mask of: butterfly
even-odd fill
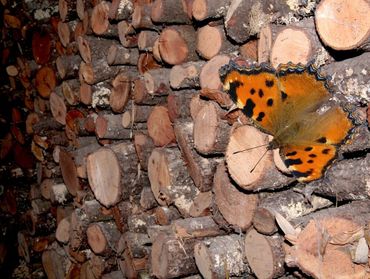
[[[353,126],[348,114],[338,105],[326,106],[332,94],[329,90],[327,78],[320,75],[312,64],[306,65],[289,63],[280,65],[276,70],[267,64],[251,66],[239,66],[233,61],[224,66],[220,69],[220,76],[224,88],[239,109],[248,117],[252,119],[253,124],[263,131],[273,136],[267,148],[272,149],[279,148],[281,156],[285,164],[292,174],[300,182],[307,182],[321,178],[327,168],[336,157],[338,146],[345,141]]]

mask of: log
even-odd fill
[[[120,21],[129,19],[133,13],[134,7],[133,1],[121,0],[113,0],[110,6],[109,15],[109,19],[112,20]]]
[[[50,108],[54,119],[59,123],[63,125],[67,124],[66,123],[66,106],[63,99],[58,95],[56,93],[52,92],[50,96]]]
[[[109,96],[109,103],[111,108],[113,112],[118,113],[122,113],[126,107],[130,97],[131,89],[132,85],[131,81],[131,77],[123,73],[119,73],[113,80],[112,83],[113,87]]]
[[[61,79],[70,79],[78,77],[78,74],[79,66],[81,62],[81,56],[77,55],[65,55],[57,57],[56,61],[56,65],[58,73]]]
[[[276,278],[283,275],[285,271],[284,268],[284,260],[285,254],[282,246],[284,241],[282,237],[278,235],[270,236],[266,236],[259,234],[256,230],[252,229],[246,234],[244,245],[245,253],[250,267],[255,275],[259,278]]]
[[[143,30],[139,33],[138,40],[138,49],[141,51],[145,51],[152,52],[155,41],[159,38],[159,36],[158,32],[150,30]]]
[[[146,123],[154,107],[150,106],[136,106],[132,103],[131,106],[127,108],[127,109],[122,115],[122,126],[125,128],[129,128],[133,126],[137,125],[136,129],[140,126],[139,123]]]
[[[72,20],[76,18],[77,17],[76,8],[75,10],[76,5],[76,1],[74,0],[59,0],[58,7],[60,18],[62,21],[63,22]]]
[[[204,278],[225,278],[229,276],[245,276],[248,270],[248,265],[244,262],[243,243],[243,238],[239,235],[232,234],[225,236],[220,236],[201,241],[194,246],[194,253],[195,261],[200,272]]]
[[[138,63],[137,61],[138,70],[140,74],[144,74],[147,71],[151,69],[161,68],[161,65],[156,61],[160,61],[151,53],[147,52],[145,53],[141,53],[139,56]],[[155,41],[158,42],[158,40]]]
[[[59,246],[55,241],[49,248],[49,249],[43,252],[42,255],[42,264],[46,274],[48,278],[59,279],[65,278],[65,275],[67,271],[66,269],[71,263],[66,253],[61,246]]]
[[[244,189],[252,190],[263,189],[274,189],[282,187],[294,181],[295,179],[281,174],[275,166],[275,164],[283,164],[279,155],[274,157],[272,152],[266,149],[269,142],[268,136],[252,126],[245,125],[234,129],[231,135],[226,152],[226,161],[230,175],[237,184]],[[275,163],[275,160],[281,160]]]
[[[149,210],[154,208],[158,206],[158,204],[156,200],[150,187],[144,187],[140,195],[140,206],[145,210]],[[136,143],[135,146],[135,148],[137,151],[136,147]]]
[[[200,82],[199,78],[201,69],[204,66],[205,62],[201,61],[197,61],[193,62],[188,62],[183,64],[177,65],[171,68],[170,75],[169,79],[171,87],[174,89],[195,88],[199,88],[200,86]]]
[[[317,31],[323,43],[327,46],[333,49],[342,51],[343,50],[368,50],[370,31],[370,23],[369,19],[366,15],[370,10],[370,4],[366,1],[357,1],[353,3],[347,0],[344,0],[339,2],[328,1],[324,1],[317,5],[315,13],[315,23]]]
[[[195,20],[200,21],[202,21],[208,19],[217,19],[222,17],[225,16],[229,8],[231,0],[223,1],[225,0],[194,0],[192,7],[192,14]]]
[[[171,206],[170,207],[164,206],[157,206],[159,207],[155,208],[154,213],[156,221],[156,223],[163,226],[168,225],[170,225],[172,221],[176,220],[180,218],[181,218],[181,214],[179,212],[175,207]]]
[[[237,50],[237,46],[228,41],[225,34],[224,27],[220,25],[216,26],[209,24],[198,29],[197,32],[196,50],[200,56],[208,60],[217,55],[226,53],[227,54]]]
[[[231,127],[229,125],[226,121],[221,120],[225,112],[220,109],[217,104],[211,102],[207,102],[199,111],[194,119],[194,126],[193,131],[194,145],[197,151],[203,154],[220,154],[224,153],[228,144],[229,140]]]
[[[53,69],[47,66],[44,66],[37,71],[36,78],[36,86],[37,90],[41,97],[45,98],[49,98],[51,93],[54,89],[56,85],[56,78],[55,73]]]
[[[186,90],[175,91],[171,92],[168,97],[167,100],[167,105],[171,122],[175,122],[178,119],[185,120],[188,118],[192,117],[191,104],[194,98],[194,97],[199,96],[198,91],[194,90],[184,89]]]
[[[135,104],[142,105],[152,105],[161,104],[166,102],[166,96],[161,96],[150,94],[149,93],[146,88],[145,83],[143,79],[138,79],[134,81],[134,86],[133,97]]]
[[[202,67],[199,78],[200,82],[200,85],[202,89],[206,88],[211,89],[218,89],[218,90],[222,88],[222,83],[219,76],[219,70],[223,65],[228,64],[230,59],[229,56],[225,55],[217,55],[211,59]]]
[[[171,65],[175,65],[190,61],[194,61],[197,60],[197,57],[195,49],[196,35],[194,28],[192,26],[184,25],[180,25],[178,26],[168,27],[163,30],[160,35],[159,42],[159,49],[162,60]]]
[[[78,79],[71,79],[69,80],[63,81],[61,87],[62,85],[62,91],[66,101],[67,101],[68,104],[73,106],[78,104],[79,103],[80,95],[80,83]]]
[[[64,47],[68,47],[74,40],[74,37],[75,31],[78,21],[61,22],[61,20],[58,24],[58,35],[61,43]]]
[[[125,128],[122,123],[123,117],[122,119],[122,114],[104,114],[106,115],[101,115],[97,117],[95,128],[95,132],[96,136],[100,139],[131,139],[136,131],[134,131],[129,127]]]
[[[120,42],[124,47],[128,48],[132,48],[137,47],[137,43],[138,37],[133,26],[130,22],[123,20],[124,21],[120,21],[117,25],[118,31],[118,35]]]
[[[127,198],[132,192],[137,190],[136,187],[140,187],[140,185],[136,185],[137,165],[132,162],[137,162],[134,146],[131,144],[123,142],[119,144],[111,146],[111,148],[104,147],[91,154],[87,157],[87,173],[90,186],[97,200],[107,207],[115,205],[123,198]]]
[[[121,235],[113,221],[106,222],[101,222],[93,223],[89,225],[86,231],[88,244],[91,248],[93,252],[99,255],[103,255],[108,257],[112,257],[115,253],[118,242]]]
[[[128,229],[130,232],[141,233],[147,233],[148,228],[156,224],[156,219],[154,215],[152,214],[147,213],[143,213],[139,214],[133,214],[127,217],[127,225]],[[148,186],[150,185],[145,185]]]
[[[70,234],[69,235],[70,227],[70,216],[68,216],[61,220],[58,225],[56,231],[56,239],[60,242],[64,244],[68,243]]]
[[[109,66],[105,58],[103,58],[99,60],[95,60],[90,64],[91,63],[88,64],[84,62],[81,62],[79,70],[79,78],[81,83],[84,82],[90,85],[92,85],[112,78],[117,75],[120,70],[122,70],[122,67],[116,66]]]
[[[153,150],[155,146],[152,139],[147,135],[142,133],[138,133],[134,135],[134,144],[135,148],[139,161],[140,165],[143,170],[147,170],[148,168],[148,161],[152,151]]]
[[[152,190],[157,201],[161,205],[167,205],[174,204],[181,213],[181,214],[186,216],[189,215],[189,209],[194,198],[197,195],[198,191],[194,185],[181,158],[180,151],[176,148],[155,148],[153,151],[149,159],[148,170],[148,174]]]
[[[91,21],[91,27],[93,31],[96,35],[110,38],[114,38],[118,37],[118,29],[117,25],[114,25],[109,22],[109,12],[111,4],[110,2],[102,1],[100,3],[95,6],[94,7],[92,11],[91,16],[90,23]]]
[[[151,10],[151,17],[152,21],[156,23],[177,24],[189,24],[191,21],[191,17],[189,17],[189,11],[187,11],[187,6],[185,1],[181,0],[154,0]]]
[[[172,125],[170,121],[167,108],[163,106],[155,106],[149,116],[147,122],[148,129],[148,133],[151,138],[156,146],[164,146],[169,144],[175,142],[175,136]]]
[[[109,48],[107,56],[107,61],[109,65],[136,65],[138,64],[139,54],[138,50],[136,49],[131,48],[131,49],[123,47],[123,46],[112,44]]]
[[[193,240],[182,240],[171,234],[162,233],[157,236],[154,242],[152,247],[151,260],[152,274],[158,278],[174,278],[193,274],[197,272],[197,268],[195,262],[193,258],[193,250],[195,243]]]
[[[211,215],[211,211],[213,200],[213,195],[211,191],[207,191],[209,192],[200,192],[195,198],[189,210],[189,212],[190,216],[195,217],[199,217]]]
[[[136,29],[145,29],[158,30],[162,29],[158,26],[154,25],[151,18],[152,3],[145,3],[147,4],[135,5],[134,11],[132,15],[132,26]]]
[[[76,196],[78,190],[81,190],[81,186],[78,177],[76,168],[72,157],[70,153],[64,150],[60,150],[59,158],[60,160],[60,166],[64,182],[68,189],[71,195]]]
[[[118,45],[115,41],[97,37],[93,36],[81,36],[77,38],[77,40],[79,52],[84,62],[88,63],[92,63],[93,60],[99,60],[104,58],[106,59],[109,53],[110,47],[113,45],[119,46]]]
[[[199,155],[194,148],[194,143],[192,134],[193,128],[193,122],[181,122],[179,121],[175,123],[174,129],[178,145],[181,151],[182,156],[186,164],[189,174],[192,178],[196,187],[202,192],[205,192],[211,190],[213,183],[213,176],[220,159],[214,158],[205,158]]]
[[[231,225],[235,227],[244,231],[248,229],[251,226],[254,214],[256,210],[258,201],[258,196],[255,194],[246,194],[238,190],[232,182],[228,176],[224,163],[220,163],[216,170],[214,178],[214,186],[213,190],[214,192],[215,204],[225,220]]]
[[[143,75],[146,90],[149,94],[154,95],[167,95],[170,91],[170,84],[169,79],[170,73],[170,69],[164,68],[156,68],[158,69],[153,69],[146,71]]]
[[[262,38],[262,29],[260,33],[260,39],[258,40],[251,40],[244,44],[240,46],[239,51],[240,54],[242,58],[243,58],[246,60],[259,61],[258,58],[258,54],[260,50],[260,49],[258,46],[259,43]]]
[[[201,239],[206,238],[213,237],[225,234],[225,232],[221,229],[219,227],[216,223],[211,216],[203,216],[205,217],[190,218],[180,219],[174,220],[170,226],[171,230],[175,233],[176,236],[182,239]]]

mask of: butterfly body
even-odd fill
[[[331,95],[325,78],[319,75],[313,66],[308,66],[288,64],[282,65],[276,70],[266,65],[247,67],[241,67],[231,62],[220,70],[221,78],[224,85],[224,89],[239,108],[243,111],[246,116],[251,118],[258,128],[274,137],[267,148],[272,149],[279,148],[282,157],[287,167],[299,181],[306,182],[320,178],[327,167],[336,156],[338,145],[342,143],[352,127],[352,123],[342,108],[337,105],[326,106]]]

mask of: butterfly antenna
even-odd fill
[[[252,169],[251,168],[250,173],[252,173],[255,169],[257,166],[261,161],[268,151],[270,149],[267,148],[263,154],[259,159]]]
[[[233,152],[233,154],[237,154],[243,152],[251,150],[262,147],[270,145],[268,144],[264,144],[262,145],[257,146],[249,148],[248,148],[241,150]]]

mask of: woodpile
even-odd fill
[[[369,278],[370,204],[369,200],[370,146],[369,118],[370,88],[369,22],[370,4],[367,0],[307,1],[298,5],[278,4],[274,1],[207,0],[118,0],[106,1],[58,0],[59,14],[32,30],[31,57],[20,56],[12,60],[4,49],[2,55],[11,92],[23,102],[12,108],[8,133],[2,134],[0,158],[12,157],[23,170],[36,169],[37,177],[27,198],[30,205],[22,215],[23,229],[18,232],[18,253],[28,266],[39,260],[48,278],[232,278],[285,278],[289,276],[321,278]],[[305,63],[314,61],[325,74],[331,75],[336,98],[351,109],[356,126],[349,143],[341,147],[338,158],[322,179],[304,185],[297,183],[287,170],[278,153],[256,148],[269,142],[270,136],[253,127],[241,111],[229,111],[233,102],[222,90],[219,69],[231,60],[267,62],[274,66],[291,61]],[[5,29],[25,30],[32,27],[13,17],[13,9],[4,11]],[[2,201],[4,209],[9,200],[9,195]],[[2,6],[11,7],[4,0]]]

